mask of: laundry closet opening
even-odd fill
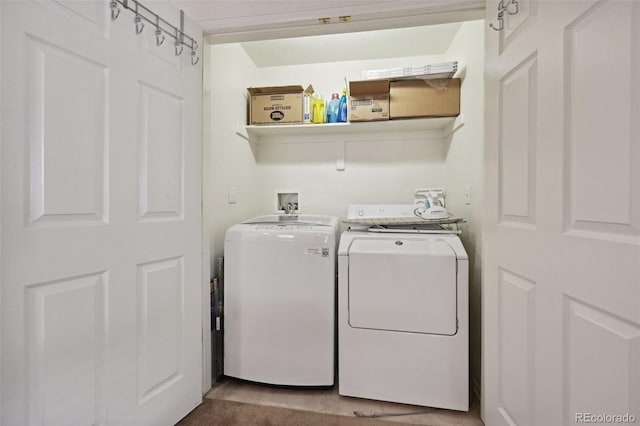
[[[329,215],[344,219],[349,204],[411,204],[416,188],[439,187],[446,188],[446,209],[465,220],[461,237],[469,257],[470,335],[470,366],[472,387],[477,396],[480,382],[480,303],[484,122],[484,20],[478,20],[416,27],[258,41],[207,45],[205,49],[204,88],[205,92],[203,153],[205,245],[208,234],[212,275],[216,274],[216,259],[224,256],[223,246],[226,229],[251,217],[276,213],[278,194],[298,193],[300,213]],[[459,117],[449,123],[435,124],[435,119],[413,119],[391,129],[344,133],[297,129],[260,133],[247,129],[247,87],[298,85],[305,87],[311,84],[317,93],[330,100],[332,92],[341,94],[348,81],[362,80],[362,71],[440,63],[446,61],[458,61],[458,76],[462,79]]]

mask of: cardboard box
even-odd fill
[[[303,123],[303,90],[302,86],[279,86],[274,87],[248,88],[250,103],[249,124],[280,124]]]
[[[368,121],[389,120],[389,80],[369,80],[367,81],[353,81],[349,83],[349,103],[348,108],[350,122]]]
[[[446,117],[460,115],[460,91],[461,81],[458,77],[453,79],[427,80],[413,80],[391,81],[390,86],[390,119],[428,117]]]

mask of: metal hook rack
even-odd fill
[[[194,66],[199,62],[199,58],[197,54],[198,44],[196,40],[184,33],[184,12],[180,10],[180,28],[176,27],[144,5],[137,0],[110,0],[111,19],[115,21],[120,15],[121,10],[130,10],[134,12],[134,21],[137,35],[143,31],[145,22],[155,26],[156,43],[159,47],[165,40],[166,36],[173,38],[175,41],[175,55],[179,56],[182,52],[185,46],[191,50],[191,62]]]
[[[518,0],[508,0],[505,5],[505,0],[500,0],[497,8],[498,12],[497,17],[498,24],[494,25],[493,23],[489,23],[489,27],[496,31],[502,31],[504,28],[504,17],[505,11],[509,15],[515,15],[519,13],[519,4]],[[510,9],[511,4],[515,6],[515,11],[512,12]]]

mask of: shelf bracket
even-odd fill
[[[251,138],[249,134],[246,129],[245,125],[241,123],[237,123],[236,129],[235,133],[242,138],[250,142],[251,142]]]
[[[345,169],[345,141],[343,140],[338,140],[340,141],[336,141],[336,170],[339,171],[344,171]]]
[[[242,138],[249,142],[253,142],[251,136],[251,134],[247,131],[246,126],[246,122],[239,120],[236,124],[236,128],[235,133]],[[240,95],[238,105],[238,117],[246,117],[248,113],[247,109],[248,101],[246,95]]]
[[[460,113],[456,118],[450,129],[446,130],[442,133],[442,138],[445,138],[449,136],[458,130],[463,126],[465,122],[463,113]]]

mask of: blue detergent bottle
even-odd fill
[[[348,120],[347,107],[347,98],[346,96],[347,92],[347,88],[343,88],[342,95],[339,101],[338,122],[347,122]]]
[[[327,111],[327,122],[334,123],[338,122],[339,106],[339,100],[338,93],[333,93],[331,100],[328,104]]]

